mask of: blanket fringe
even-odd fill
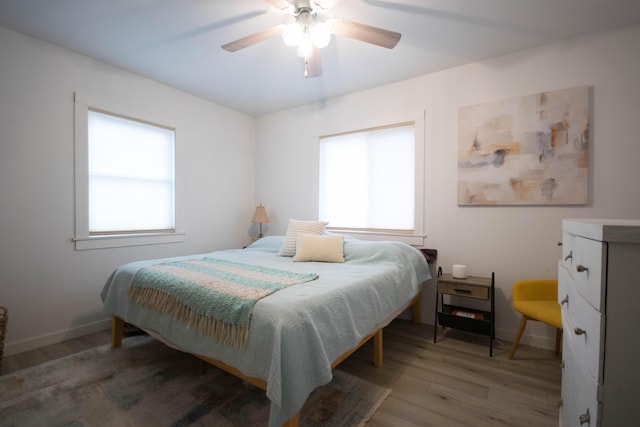
[[[198,313],[172,296],[156,289],[136,287],[129,288],[129,299],[134,301],[140,305],[152,308],[172,315],[174,319],[185,322],[188,328],[195,328],[199,334],[213,338],[225,345],[241,350],[245,350],[248,344],[249,334],[249,328],[235,325]]]

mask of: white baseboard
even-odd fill
[[[553,350],[555,349],[555,334],[553,337],[534,335],[528,335],[526,331],[521,338],[520,343],[521,344],[544,349]],[[511,342],[515,339],[516,331],[505,329],[496,328],[496,339]],[[397,317],[404,319],[410,320],[411,316],[409,312],[406,312]],[[421,323],[433,326],[433,322],[425,321],[425,317],[424,315]]]
[[[15,342],[11,342],[5,343],[4,352],[4,357],[42,347],[86,335],[106,329],[110,328],[111,322],[110,318],[101,321],[65,330],[58,331],[50,334]]]

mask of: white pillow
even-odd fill
[[[291,256],[295,255],[296,249],[296,236],[298,232],[316,235],[322,235],[328,222],[298,220],[290,219],[285,237],[285,241],[282,245],[278,254],[280,256]]]
[[[343,235],[312,235],[298,232],[296,242],[296,252],[293,258],[293,262],[314,261],[341,263],[345,262],[343,247]]]

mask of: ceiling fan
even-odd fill
[[[223,49],[229,52],[235,52],[281,34],[286,45],[297,47],[297,54],[303,58],[305,67],[304,77],[316,77],[322,75],[322,66],[319,49],[326,46],[329,42],[332,34],[353,39],[391,49],[395,47],[401,37],[400,33],[379,28],[343,19],[334,18],[324,15],[338,0],[265,0],[277,9],[290,15],[295,19],[292,23],[275,26],[222,45]]]

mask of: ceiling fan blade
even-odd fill
[[[272,5],[276,9],[288,12],[292,12],[295,11],[295,6],[288,1],[286,0],[264,0],[267,2]]]
[[[401,34],[393,31],[386,30],[379,28],[342,19],[334,19],[332,23],[332,33],[336,35],[353,39],[391,49],[394,48],[401,38]]]
[[[314,0],[313,3],[319,8],[324,11],[327,11],[340,1],[341,0]]]
[[[314,47],[314,51],[312,56],[308,58],[304,58],[305,62],[305,69],[304,74],[305,78],[311,78],[321,76],[323,71],[322,69],[322,65],[320,53],[320,49]]]
[[[251,46],[268,39],[280,35],[284,29],[280,26],[276,26],[241,38],[237,40],[227,43],[221,46],[223,49],[229,52],[235,52],[241,49]]]

